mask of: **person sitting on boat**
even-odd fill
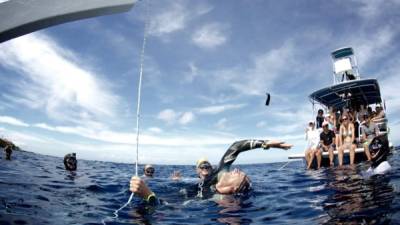
[[[323,130],[320,135],[320,148],[322,151],[323,152],[328,152],[329,154],[329,158],[330,166],[334,166],[333,161],[334,157],[333,150],[334,152],[335,135],[333,131],[329,129],[329,124],[328,122],[324,122],[322,126],[323,126]],[[321,164],[322,154],[320,150],[319,153],[318,151],[319,156],[317,156],[317,160],[318,168],[319,169]]]
[[[353,123],[350,123],[349,119],[347,116],[343,116],[342,119],[342,124],[340,128],[339,134],[340,138],[340,146],[338,149],[338,154],[339,166],[343,166],[343,162],[344,150],[347,149],[350,151],[350,164],[353,165],[354,163],[356,145],[354,144],[355,136],[355,132]]]
[[[377,125],[373,122],[371,117],[367,115],[364,115],[364,119],[365,121],[361,128],[363,145],[365,154],[366,154],[368,162],[369,161],[371,161],[371,155],[369,149],[369,145],[370,145],[372,140],[379,134],[379,129]]]
[[[315,156],[318,155],[318,148],[320,140],[319,135],[320,135],[318,130],[316,129],[315,128],[315,124],[312,120],[311,122],[310,120],[308,128],[306,130],[306,137],[307,145],[305,153],[305,157],[307,165],[307,169],[310,169]]]
[[[144,174],[143,177],[149,178],[153,178],[153,177],[155,170],[153,166],[149,164],[145,165],[145,166],[143,170]]]
[[[241,191],[246,191],[250,181],[244,173],[236,171],[229,172],[230,167],[241,152],[259,148],[267,149],[272,148],[278,148],[286,150],[290,149],[293,146],[281,141],[248,140],[241,140],[243,141],[238,141],[232,144],[221,159],[219,165],[214,169],[206,158],[199,159],[196,166],[196,171],[200,179],[199,183],[196,187],[197,197],[206,197],[215,193],[226,194],[235,194]],[[152,191],[148,187],[142,179],[134,176],[130,182],[130,190],[151,204],[159,202]]]
[[[381,106],[377,105],[376,108],[376,115],[370,120],[373,122],[378,122],[382,119],[385,118],[385,113]]]
[[[324,115],[323,115],[324,113],[323,109],[319,109],[318,112],[318,113],[316,117],[316,127],[317,129],[322,128],[322,124],[325,119]]]

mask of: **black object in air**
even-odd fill
[[[270,102],[270,98],[271,98],[269,93],[266,93],[267,97],[265,105],[268,106]]]

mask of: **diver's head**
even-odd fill
[[[250,180],[246,174],[238,169],[228,172],[224,173],[219,179],[218,183],[216,185],[216,190],[221,194],[242,194],[247,193],[251,186]]]
[[[70,153],[66,155],[65,154],[64,161],[65,169],[71,171],[75,171],[77,168],[77,164],[76,153]]]
[[[204,179],[211,173],[212,167],[209,161],[205,158],[202,158],[198,160],[196,166],[196,171],[198,175],[201,179]]]
[[[144,175],[147,177],[153,177],[153,175],[155,171],[154,167],[152,165],[148,164],[144,167]]]

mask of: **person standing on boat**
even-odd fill
[[[322,152],[328,152],[329,154],[329,158],[330,166],[332,166],[334,165],[333,161],[334,157],[333,150],[334,152],[335,134],[332,130],[329,129],[329,123],[325,121],[322,125],[323,129],[323,132],[321,132],[320,137],[320,148],[322,151],[321,153],[321,151],[318,152],[319,155],[317,157],[318,169],[320,168],[322,156]]]
[[[368,161],[371,161],[371,156],[369,148],[369,144],[370,145],[372,140],[377,136],[378,136],[379,132],[378,126],[373,122],[372,121],[372,117],[367,115],[364,115],[364,122],[361,129],[362,134],[362,138],[364,150],[365,153]]]
[[[323,114],[324,114],[323,109],[319,109],[318,112],[318,113],[316,117],[316,127],[317,129],[322,128],[322,123],[324,122],[325,118]]]
[[[356,145],[354,144],[355,136],[354,124],[350,122],[348,117],[345,114],[342,118],[343,121],[339,131],[340,141],[339,140],[340,147],[338,148],[338,152],[339,166],[343,166],[343,161],[344,151],[345,149],[349,149],[350,153],[350,164],[353,165],[354,163]]]
[[[309,124],[308,128],[306,129],[306,133],[307,147],[305,153],[305,157],[307,164],[307,169],[310,169],[315,156],[319,157],[318,156],[318,146],[320,141],[319,136],[319,132],[316,128],[315,130],[315,125],[314,121],[310,121]]]

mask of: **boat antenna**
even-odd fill
[[[135,176],[138,176],[138,172],[139,152],[139,138],[140,134],[139,130],[140,128],[139,124],[140,120],[140,116],[141,96],[141,88],[142,84],[143,70],[145,54],[146,41],[148,32],[147,30],[148,28],[149,12],[148,7],[149,7],[147,2],[150,0],[142,0],[144,3],[145,18],[144,19],[144,29],[142,45],[140,56],[140,63],[139,78],[137,94],[137,101],[136,122],[136,150],[135,171]],[[134,194],[132,192],[127,202],[122,206],[118,209],[113,212],[114,216],[111,218],[114,219],[118,218],[118,215],[119,211],[126,207],[128,205],[129,205],[133,198]],[[105,225],[105,219],[103,219],[101,223]]]

